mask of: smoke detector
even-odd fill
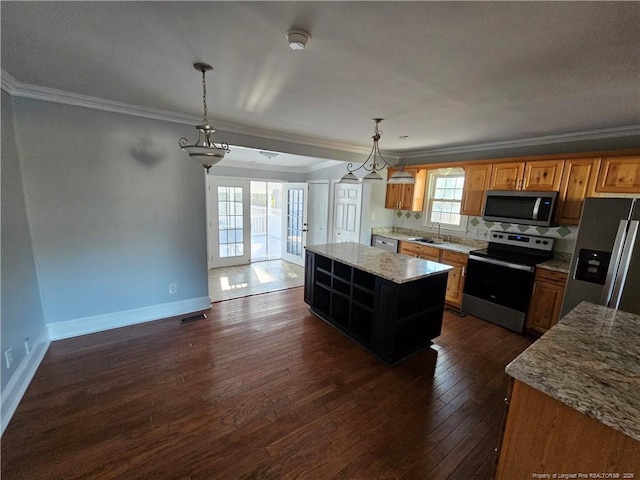
[[[311,39],[311,34],[304,30],[295,28],[290,30],[286,33],[286,37],[289,44],[289,47],[293,50],[301,50],[305,49]]]

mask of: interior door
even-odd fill
[[[362,204],[362,184],[342,184],[336,183],[334,193],[333,232],[334,242],[338,243],[350,241],[358,243],[360,235],[360,227]]]
[[[283,231],[282,240],[282,259],[303,266],[304,264],[304,246],[306,245],[307,225],[307,203],[308,187],[306,183],[285,183],[283,186],[283,196],[285,203],[285,210],[286,214],[282,224]]]
[[[329,207],[328,203],[329,199],[329,181],[323,181],[321,182],[309,182],[308,187],[308,222],[307,245],[315,245],[326,244],[328,239],[328,217]]]
[[[250,182],[246,180],[208,176],[208,204],[209,220],[208,224],[209,252],[209,259],[208,264],[210,268],[247,264],[251,259],[250,192]]]

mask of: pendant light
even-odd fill
[[[229,151],[228,144],[224,143],[218,145],[214,143],[210,136],[216,131],[208,122],[207,115],[206,90],[206,83],[205,78],[206,72],[213,69],[210,65],[203,63],[194,63],[194,68],[202,73],[203,103],[204,114],[202,124],[195,127],[199,133],[198,141],[192,145],[188,144],[188,139],[183,137],[179,139],[179,144],[182,149],[187,152],[190,157],[202,165],[208,172],[212,165],[219,163]]]
[[[392,184],[415,184],[416,182],[415,177],[405,170],[405,168],[408,164],[408,162],[404,165],[396,172],[390,177],[387,183]]]
[[[379,129],[379,125],[383,119],[379,118],[374,118],[375,126],[374,125],[373,146],[371,152],[366,160],[357,168],[353,169],[353,163],[349,163],[347,167],[348,173],[341,178],[338,183],[352,184],[363,183],[380,183],[384,182],[384,178],[380,175],[379,171],[386,167],[392,166],[384,159],[380,152],[378,144],[382,133]],[[397,172],[390,178],[388,183],[415,183],[415,179],[408,172],[404,171],[404,167],[398,172]],[[363,169],[368,172],[361,181],[355,176],[354,172]],[[378,156],[382,162],[378,162]]]

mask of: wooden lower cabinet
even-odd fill
[[[436,262],[439,262],[441,249],[424,245],[422,245],[410,242],[401,241],[399,247],[399,253],[419,258]]]
[[[440,262],[453,267],[453,270],[449,271],[446,292],[445,301],[449,304],[458,308],[460,308],[462,303],[463,292],[466,269],[468,259],[468,255],[462,253],[443,250]]]
[[[544,333],[558,322],[562,305],[563,297],[567,279],[567,274],[542,268],[536,268],[536,272],[534,286],[530,304],[526,319],[526,327],[538,333]]]
[[[457,308],[461,308],[465,274],[468,258],[466,254],[418,244],[410,242],[401,241],[399,247],[399,253],[408,255],[452,266],[453,270],[449,271],[448,275],[445,299],[446,303]]]
[[[510,394],[503,437],[499,441],[499,455],[495,480],[528,480],[535,478],[638,478],[640,462],[640,442],[606,425],[517,380],[513,380],[513,387]],[[568,474],[585,473],[587,477],[560,477],[561,473]],[[617,473],[619,477],[587,476],[591,474]],[[549,474],[549,477],[535,477],[534,474]],[[624,473],[636,475],[624,477]]]

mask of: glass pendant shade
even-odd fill
[[[346,174],[336,183],[347,184],[356,184],[360,183],[360,182],[359,178],[355,176],[352,172],[350,172]]]
[[[228,151],[228,147],[225,143],[220,146],[216,145],[211,139],[211,134],[216,131],[209,125],[199,125],[195,127],[199,131],[198,141],[193,145],[187,145],[188,140],[184,137],[180,139],[179,143],[181,147],[191,158],[199,163],[208,171],[214,165],[220,162]]]
[[[379,183],[384,182],[384,178],[374,169],[374,170],[366,175],[362,178],[362,183]]]
[[[393,174],[389,179],[387,183],[394,184],[415,184],[416,182],[414,177],[408,172],[402,169]]]

